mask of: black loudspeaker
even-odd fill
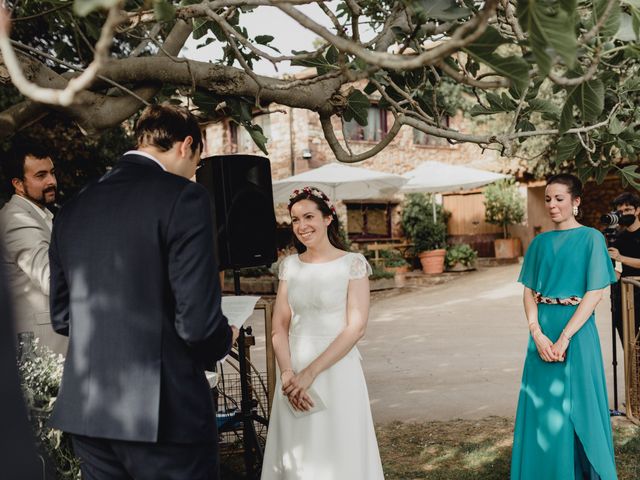
[[[271,265],[277,258],[276,241],[276,223],[273,202],[270,163],[267,158],[253,155],[218,155],[205,158],[196,175],[197,181],[209,191],[214,208],[219,266],[221,270],[230,268],[237,269],[246,267]]]

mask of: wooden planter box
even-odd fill
[[[516,258],[520,256],[522,251],[522,247],[520,238],[514,237],[516,238],[502,239],[496,239],[494,243],[495,253],[495,258]]]

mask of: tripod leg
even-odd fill
[[[616,284],[611,287],[610,294],[612,321],[611,320],[612,329],[612,355],[613,377],[614,405],[614,412],[618,411],[617,365],[617,353],[616,330],[617,332],[616,324],[617,320],[616,311],[617,313],[615,302],[619,301],[619,296],[614,294],[613,289],[617,287],[620,284]]]
[[[250,378],[250,373],[248,367],[245,347],[246,345],[246,336],[245,329],[241,328],[238,340],[238,345],[241,387],[241,414],[243,425],[243,443],[245,467],[248,479],[253,480],[259,480],[263,456],[263,453],[253,421]]]

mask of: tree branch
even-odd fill
[[[474,87],[485,89],[507,88],[512,84],[509,80],[503,77],[498,80],[490,81],[484,81],[472,78],[465,75],[453,68],[444,61],[441,61],[436,65],[440,68],[449,76],[460,83]]]
[[[334,153],[338,161],[346,163],[355,163],[371,157],[383,150],[395,137],[402,127],[402,123],[397,118],[391,129],[381,141],[373,147],[365,152],[355,155],[351,155],[343,149],[338,140],[333,129],[330,117],[321,115],[320,120],[324,135],[331,149]]]
[[[489,19],[494,13],[498,0],[487,0],[480,13],[456,29],[450,39],[441,43],[432,49],[414,56],[389,54],[385,52],[373,52],[354,42],[333,34],[317,23],[290,5],[277,3],[278,8],[295,20],[301,25],[320,36],[340,50],[358,57],[372,65],[395,70],[405,70],[417,68],[434,63],[477,39],[485,30]]]
[[[619,3],[619,0],[609,0],[605,9],[595,25],[586,33],[578,40],[580,44],[584,45],[590,42],[598,33],[604,24],[607,20],[614,6]]]
[[[563,77],[556,75],[552,72],[549,71],[548,78],[558,85],[567,86],[574,86],[579,85],[591,79],[597,73],[600,60],[600,54],[598,48],[591,63],[585,73],[579,77],[571,78]]]
[[[130,97],[116,97],[98,94],[87,91],[78,93],[75,103],[67,107],[56,106],[55,109],[64,112],[80,124],[85,131],[97,131],[117,125],[128,118],[139,110],[142,103]],[[0,127],[6,124],[7,128],[0,128],[0,139],[7,138],[31,123],[29,113],[35,117],[49,110],[45,105],[26,100],[0,113]],[[66,80],[39,62],[28,59],[24,59],[29,78],[39,84],[57,88],[64,88]],[[191,32],[191,27],[185,22],[180,19],[174,26],[164,42],[164,48],[168,54],[174,55],[178,54]],[[152,80],[145,83],[144,78],[139,82],[130,82],[139,86],[134,92],[143,99],[149,100],[156,94],[159,88],[157,81]],[[162,58],[166,61],[170,61],[163,53],[159,53],[157,57],[145,57],[143,59]],[[128,61],[140,60],[132,57]]]
[[[89,87],[96,77],[96,73],[109,56],[109,52],[113,39],[114,30],[123,18],[120,14],[120,4],[118,3],[110,9],[96,46],[94,59],[81,75],[69,81],[65,88],[61,90],[42,87],[29,81],[24,75],[9,39],[9,29],[8,14],[4,8],[0,8],[0,36],[0,49],[3,55],[4,62],[12,78],[13,83],[23,95],[37,102],[55,105],[68,106],[72,104],[76,95]]]

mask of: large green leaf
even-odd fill
[[[155,0],[154,5],[154,14],[156,19],[161,22],[173,20],[175,16],[175,8],[169,1],[165,0]]]
[[[616,116],[614,116],[609,124],[609,132],[613,135],[618,135],[624,131],[626,127],[625,127],[624,123],[619,120]]]
[[[332,45],[327,51],[326,55],[325,53],[325,58],[329,64],[335,65],[338,63],[339,53],[336,47]]]
[[[486,92],[486,100],[490,103],[488,107],[478,104],[473,106],[470,112],[472,116],[484,115],[488,115],[505,112],[513,112],[517,107],[516,102],[504,93],[500,96],[491,92]]]
[[[471,14],[471,10],[465,7],[460,7],[455,0],[418,0],[415,3],[419,11],[424,15],[425,19],[433,19],[445,21],[452,21],[467,17]]]
[[[566,160],[573,159],[577,150],[579,146],[579,142],[578,138],[574,135],[564,135],[559,140],[556,145],[556,153],[555,160],[556,164],[559,164]]]
[[[219,96],[203,90],[196,90],[191,96],[192,101],[196,104],[201,111],[205,113],[210,113],[214,111],[216,106],[221,103],[222,100]]]
[[[574,11],[568,11],[563,8],[571,4],[554,1],[528,0],[518,0],[517,7],[518,20],[523,30],[529,33],[530,45],[535,59],[541,73],[546,76],[551,68],[552,57],[550,55],[549,50],[558,54],[570,69],[575,64],[577,44],[575,32]]]
[[[92,12],[99,9],[108,9],[112,7],[117,4],[120,0],[75,0],[73,7],[74,11],[77,15],[82,17],[86,16]]]
[[[370,104],[369,98],[359,90],[354,89],[347,98],[347,105],[343,115],[344,120],[347,121],[355,120],[360,126],[366,126],[368,122],[368,111]]]
[[[270,43],[274,40],[274,37],[270,35],[259,35],[254,38],[256,43],[266,46],[275,51],[279,53],[281,51]]]
[[[529,109],[530,113],[536,111],[542,113],[548,117],[557,119],[559,116],[559,108],[555,104],[550,101],[538,98],[534,98],[528,101]]]
[[[573,107],[576,106],[580,113],[580,118],[583,125],[585,125],[596,121],[604,109],[604,96],[605,90],[603,82],[598,79],[593,79],[573,87],[567,91],[567,99],[563,108],[561,115],[559,127],[560,133],[564,133],[573,126],[574,121],[573,112]]]
[[[268,152],[266,148],[266,144],[268,140],[268,138],[264,136],[263,130],[258,124],[243,124],[244,127],[250,135],[254,142],[266,156]]]
[[[337,67],[327,60],[326,56],[319,54],[311,58],[299,60],[293,60],[290,65],[297,66],[314,67],[317,69],[317,73],[320,75],[327,73]],[[305,51],[295,51],[295,50],[291,52],[295,55],[306,53],[310,53]]]
[[[600,35],[609,37],[615,35],[619,30],[621,23],[621,10],[619,2],[614,2],[610,12],[599,31]],[[593,0],[592,23],[595,25],[600,19],[606,10],[609,0]]]
[[[624,180],[632,185],[637,189],[640,190],[640,172],[637,172],[638,166],[636,165],[630,165],[625,167],[620,170],[622,177]]]
[[[605,88],[603,82],[598,79],[593,79],[579,85],[575,88],[573,93],[574,101],[581,113],[583,125],[585,124],[596,121],[604,109],[604,98]]]
[[[487,53],[477,54],[470,50],[464,49],[467,53],[479,62],[483,63],[488,66],[499,75],[507,78],[513,82],[519,92],[523,92],[526,88],[529,82],[529,64],[523,59],[516,56],[505,57],[492,53]]]
[[[193,39],[199,39],[207,35],[210,30],[213,33],[217,40],[222,41],[226,41],[226,37],[224,33],[219,24],[213,21],[210,21],[205,18],[195,18],[192,20],[193,24]]]
[[[480,56],[492,54],[500,45],[510,42],[508,40],[501,36],[497,29],[491,26],[488,26],[481,36],[475,41],[466,47],[466,49]]]

